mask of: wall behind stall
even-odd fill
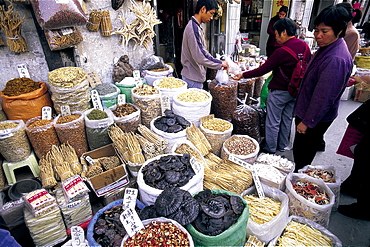
[[[32,80],[37,81],[47,81],[48,66],[45,57],[39,38],[36,31],[36,27],[32,17],[32,8],[30,5],[26,5],[22,3],[14,3],[14,10],[19,13],[19,18],[23,18],[25,15],[25,19],[22,24],[21,33],[26,41],[28,49],[28,52],[20,53],[17,54],[11,51],[5,46],[0,46],[0,90],[3,90],[7,82],[12,79],[19,77],[17,66],[21,64],[25,64]],[[1,37],[5,44],[5,37],[3,33],[1,33]]]

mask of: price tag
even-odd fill
[[[93,105],[94,108],[96,109],[103,110],[102,104],[100,98],[99,94],[98,94],[97,90],[91,90],[91,98]]]
[[[69,210],[79,207],[81,204],[81,200],[77,200],[79,201],[75,201],[67,204],[67,206],[68,210]]]
[[[246,168],[247,169],[253,170],[253,169],[252,165],[236,157],[234,156],[236,155],[230,154],[228,159],[233,162],[237,164]]]
[[[30,78],[30,76],[27,68],[25,64],[21,64],[17,65],[17,68],[19,75],[20,78],[25,77]]]
[[[85,157],[86,161],[92,165],[96,164],[96,163],[90,156],[86,156],[88,157]]]
[[[140,75],[140,71],[138,70],[134,70],[133,72],[133,76],[137,87],[138,85],[138,87],[142,86],[142,81]]]
[[[69,105],[62,105],[60,106],[61,116],[71,115],[70,109]]]
[[[125,209],[130,208],[135,209],[136,201],[138,193],[138,190],[133,188],[126,188],[125,191],[123,201],[123,205],[124,203],[123,209]]]
[[[68,35],[73,33],[74,32],[73,28],[67,27],[69,28],[64,28],[60,29],[62,34],[64,35]]]
[[[71,229],[71,238],[72,242],[71,243],[73,247],[77,247],[86,246],[85,241],[84,234],[84,230],[79,226],[72,226]]]
[[[0,134],[1,136],[10,134],[12,129],[0,129]]]
[[[190,162],[191,165],[194,171],[194,172],[198,174],[200,172],[201,168],[200,166],[202,165],[193,157],[191,157]]]
[[[48,106],[44,106],[42,109],[42,119],[45,120],[51,120],[52,118],[52,108]]]
[[[90,84],[91,88],[95,88],[96,86],[97,85],[102,83],[98,75],[95,71],[93,71],[88,73],[87,74],[87,78]]]
[[[166,115],[165,114],[164,112],[167,110],[171,110],[171,106],[170,99],[168,95],[162,95],[161,98],[161,104],[162,116]]]
[[[126,103],[126,95],[124,94],[119,94],[118,96],[118,100],[117,104],[120,105],[122,105]]]
[[[260,180],[256,170],[254,169],[252,169],[252,175],[254,182],[258,195],[260,199],[264,199],[265,197],[265,196]]]
[[[141,221],[135,210],[133,208],[129,208],[122,212],[122,213],[120,216],[120,220],[129,236],[131,237],[137,233],[139,231],[144,228],[144,226]]]

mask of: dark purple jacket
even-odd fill
[[[343,38],[339,38],[338,40],[326,47],[319,48],[317,52],[313,57],[307,67],[300,89],[295,108],[295,113],[300,119],[301,117],[303,123],[310,128],[314,128],[318,122],[328,122],[332,121],[337,117],[339,104],[341,96],[345,88],[353,68],[352,58],[349,52],[346,44]]]
[[[268,86],[269,89],[288,90],[288,81],[284,79],[284,78],[280,71],[280,67],[285,75],[290,78],[297,63],[293,56],[286,51],[280,48],[278,48],[267,60],[263,65],[256,69],[249,71],[243,73],[243,77],[248,78],[256,77],[264,75],[269,72],[273,70],[273,77]],[[311,53],[309,48],[307,44],[303,41],[294,37],[283,44],[293,50],[296,54],[303,53],[306,48],[305,59],[308,63],[311,57]]]

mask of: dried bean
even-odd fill
[[[256,148],[256,146],[251,139],[243,137],[235,136],[227,141],[226,140],[225,146],[228,151],[233,154],[238,155],[247,155],[252,153],[255,152]]]
[[[216,131],[223,132],[230,129],[231,127],[231,123],[228,122],[220,119],[219,119],[214,118],[207,121],[203,122],[202,126],[207,129],[212,131]]]

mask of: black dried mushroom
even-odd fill
[[[201,207],[205,214],[209,215],[211,217],[216,218],[220,218],[224,216],[226,212],[226,210],[224,204],[220,201],[216,199],[212,199],[205,203],[201,203]]]
[[[172,187],[164,190],[157,197],[154,205],[156,210],[158,214],[163,216],[167,216],[173,213],[180,207],[183,200],[183,190],[180,189],[176,187]]]
[[[241,198],[237,196],[232,196],[230,197],[230,201],[233,211],[237,214],[242,214],[243,210],[244,210],[245,206]]]

